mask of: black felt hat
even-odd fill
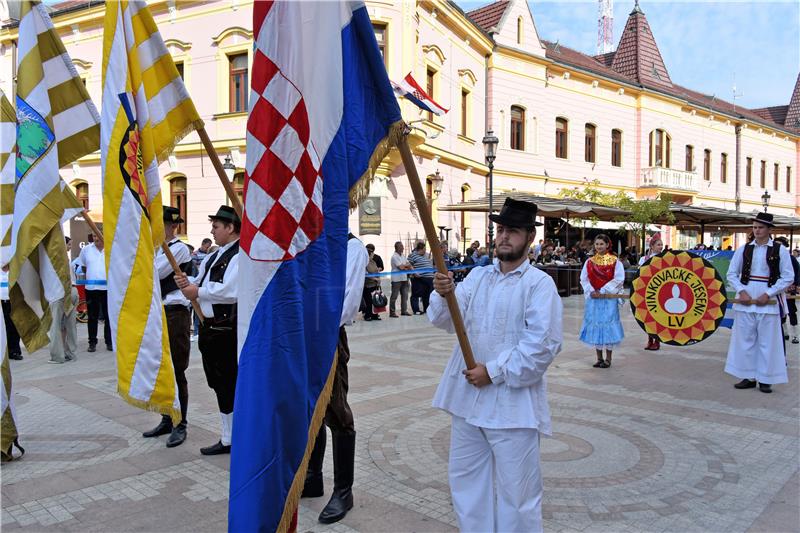
[[[212,215],[209,215],[209,219],[214,220],[218,220],[231,223],[240,223],[240,220],[233,207],[223,205],[219,207],[219,208],[216,214]]]
[[[169,206],[163,206],[163,221],[171,223],[180,224],[185,222],[183,218],[180,216],[180,212],[178,208],[173,207]]]
[[[760,223],[770,227],[775,227],[773,220],[773,215],[769,213],[763,212],[759,212],[756,216],[751,219],[752,221]]]
[[[522,227],[526,228],[535,226],[539,226],[543,225],[534,221],[539,208],[534,203],[507,198],[499,214],[490,214],[489,219],[493,222],[510,227]]]

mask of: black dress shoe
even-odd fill
[[[755,380],[743,379],[743,380],[733,386],[737,389],[744,389],[755,388],[757,384]]]
[[[170,434],[173,430],[173,426],[171,418],[168,416],[162,415],[162,419],[158,425],[151,430],[145,432],[141,435],[146,438],[156,437],[161,435]]]
[[[10,354],[9,355],[9,359],[14,360],[23,360],[23,357],[21,353],[12,353]]]
[[[112,344],[106,344],[106,347],[108,351],[113,351],[113,347]]]
[[[764,393],[772,393],[771,384],[759,383],[759,390]]]
[[[202,455],[211,455],[230,454],[231,450],[231,445],[224,445],[219,441],[213,445],[199,449]]]
[[[89,344],[88,350],[86,351],[91,352],[96,352],[96,345],[94,344]]]
[[[175,426],[171,433],[166,442],[166,447],[170,448],[178,446],[184,442],[187,436],[186,422],[182,422]]]
[[[352,488],[354,477],[355,434],[333,434],[334,481],[334,490],[328,503],[317,518],[320,523],[329,524],[337,522],[344,518],[353,505],[353,497]]]

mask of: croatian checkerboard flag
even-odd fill
[[[410,72],[400,83],[391,82],[395,95],[399,97],[404,97],[423,110],[431,112],[438,116],[443,115],[449,111],[437,103],[433,99],[427,92],[422,89],[413,77]]]
[[[262,2],[254,2],[254,33],[256,37],[247,132],[247,152],[239,268],[239,369],[234,411],[230,487],[229,530],[234,531],[286,531],[302,490],[308,458],[322,420],[330,393],[344,293],[349,208],[365,195],[373,171],[402,133],[401,115],[380,55],[366,8],[361,2]]]

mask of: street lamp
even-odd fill
[[[482,142],[485,150],[485,159],[489,169],[489,214],[493,214],[493,166],[496,156],[496,149],[499,142],[498,138],[493,134],[493,130],[488,130]],[[492,221],[490,219],[488,223],[489,243],[488,243],[490,258],[492,253],[494,243],[493,239],[494,233]]]
[[[435,173],[429,177],[432,187],[433,192],[433,196],[432,200],[438,197],[441,192],[442,192],[444,179],[440,176],[438,168]]]
[[[224,162],[222,166],[229,181],[232,181],[235,173],[236,168],[231,159],[230,156],[225,156]]]
[[[764,208],[764,212],[768,212],[767,211],[771,197],[771,196],[765,188],[764,194],[761,196],[762,202],[762,204]]]

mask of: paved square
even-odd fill
[[[701,344],[686,348],[664,346],[660,352],[643,351],[646,338],[625,308],[622,313],[627,337],[615,354],[612,369],[593,369],[594,352],[577,342],[583,308],[582,297],[565,298],[565,347],[548,372],[549,398],[553,414],[554,438],[542,440],[542,457],[545,487],[544,516],[547,531],[798,531],[800,527],[800,421],[799,345],[789,345],[790,384],[776,386],[772,395],[733,389],[735,378],[722,373],[730,332],[723,328]],[[167,450],[164,437],[144,440],[140,433],[157,424],[159,416],[132,408],[116,396],[115,357],[112,352],[80,353],[77,362],[50,366],[45,349],[12,363],[22,445],[28,450],[23,460],[2,465],[2,529],[12,531],[223,531],[227,529],[228,457],[203,457],[198,448],[216,442],[220,425],[214,398],[206,383],[195,344],[188,376],[190,386],[189,437],[181,447]],[[357,441],[355,507],[341,523],[323,527],[315,521],[333,486],[331,459],[326,457],[326,497],[301,501],[298,531],[455,531],[447,481],[449,416],[430,407],[430,399],[456,338],[433,328],[424,317],[387,318],[379,322],[358,322],[348,330],[352,352],[350,400],[356,415]],[[78,338],[87,338],[83,326]]]

